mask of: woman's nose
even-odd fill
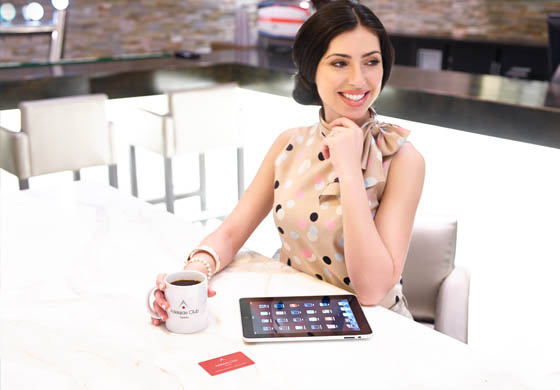
[[[358,66],[353,66],[350,71],[349,78],[349,82],[351,85],[360,87],[363,86],[364,79],[364,75],[360,65],[356,65]]]

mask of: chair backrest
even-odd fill
[[[241,146],[242,142],[238,124],[239,109],[237,95],[237,83],[228,83],[214,86],[169,93],[169,104],[170,114],[173,119],[175,138],[175,149],[177,154],[189,152],[201,152],[211,148],[225,146]]]
[[[436,216],[420,215],[416,218],[411,241],[403,273],[403,292],[407,299],[409,308],[416,321],[434,322],[438,292],[441,284],[454,268],[457,232],[457,222],[455,218]]]
[[[103,94],[51,99],[23,102],[20,105],[22,124],[22,131],[28,135],[31,172],[31,177],[48,173],[79,169],[91,166],[116,164],[116,148],[113,131],[106,117],[105,106],[107,96]]]

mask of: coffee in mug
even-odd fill
[[[199,283],[201,282],[197,280],[187,279],[180,279],[182,280],[178,280],[171,283],[172,285],[181,286],[187,286],[194,285]]]
[[[208,323],[207,300],[207,277],[203,273],[196,271],[187,271],[185,270],[169,274],[165,277],[164,281],[166,285],[164,292],[165,298],[170,305],[167,310],[168,318],[165,324],[168,330],[175,333],[192,333],[200,331],[206,328]],[[162,319],[157,313],[156,314],[150,304],[154,292],[157,288],[154,287],[149,291],[147,300],[148,310],[153,318]]]

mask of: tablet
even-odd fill
[[[314,296],[268,297],[240,298],[240,305],[243,333],[243,339],[247,342],[294,341],[336,339],[358,339],[370,337],[372,332],[356,296],[350,294],[346,295]]]

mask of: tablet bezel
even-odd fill
[[[352,294],[344,294],[340,295],[325,295],[303,296],[263,297],[252,297],[240,298],[239,301],[243,335],[243,339],[248,342],[289,341],[321,340],[330,339],[358,339],[367,338],[372,335],[372,331],[363,311],[356,296]],[[287,303],[291,301],[310,299],[317,300],[323,300],[326,298],[331,299],[347,299],[353,312],[360,329],[359,331],[343,330],[333,330],[311,331],[305,333],[255,334],[253,324],[250,302],[261,303],[271,303],[275,301],[283,301]]]

